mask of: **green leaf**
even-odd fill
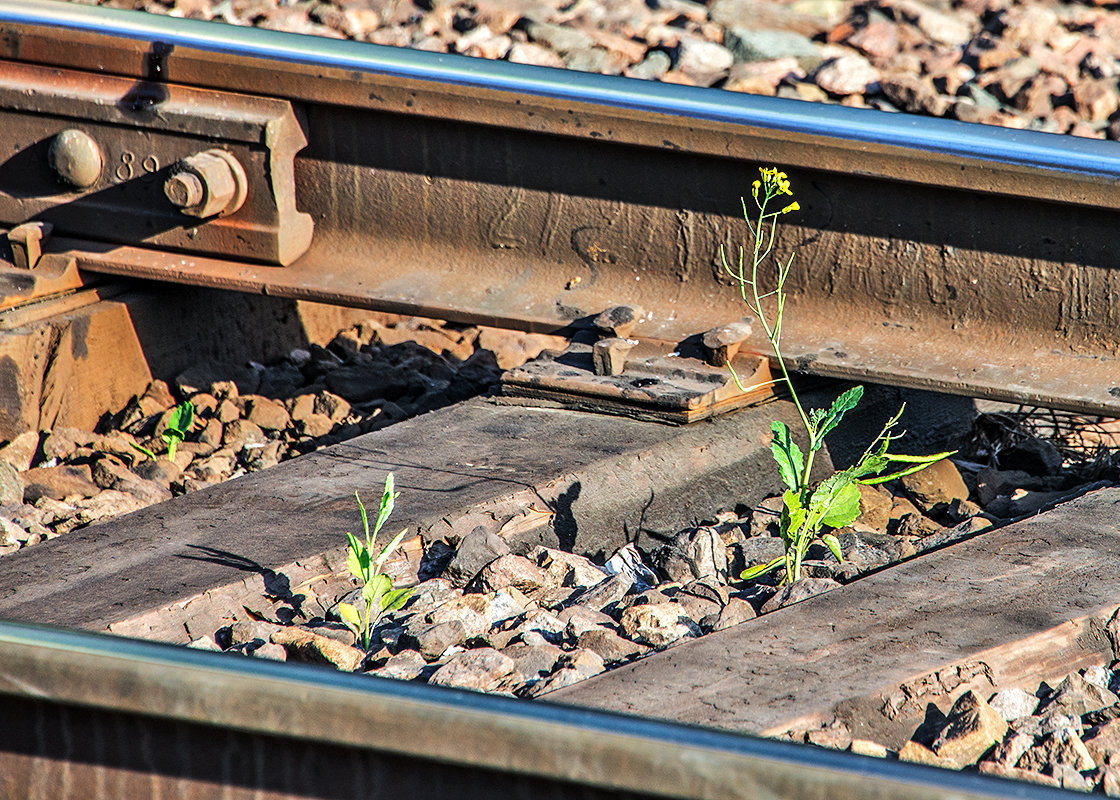
[[[837,560],[838,562],[842,563],[843,561],[841,548],[838,540],[833,534],[826,534],[821,536],[821,540],[829,549]]]
[[[355,496],[358,503],[365,536],[366,540],[369,541],[370,535],[367,512],[365,507],[360,498],[357,491],[355,491]]]
[[[351,533],[347,532],[346,535],[349,544],[349,548],[347,556],[347,566],[352,575],[357,579],[364,582],[367,578],[369,574],[369,570],[370,560],[368,551],[363,544],[354,537]]]
[[[858,464],[853,467],[849,470],[853,478],[857,481],[868,475],[878,475],[890,465],[890,459],[885,456],[877,454],[866,453]]]
[[[376,573],[364,589],[369,591],[367,599],[372,607],[380,607],[380,600],[385,593],[392,590],[392,582],[388,575],[381,573]]]
[[[193,424],[194,416],[194,405],[189,401],[185,401],[177,406],[170,414],[167,428],[163,436],[165,440],[169,435],[182,441],[188,435]]]
[[[821,415],[813,415],[816,426],[814,440],[814,451],[822,446],[824,437],[838,425],[846,412],[852,409],[859,403],[864,391],[862,386],[856,386],[846,391],[836,398],[827,412]]]
[[[922,456],[898,454],[886,454],[886,457],[893,462],[910,463],[919,463],[925,465],[931,464],[949,457],[959,452],[955,450]]]
[[[382,599],[380,606],[380,612],[386,613],[398,610],[403,607],[414,591],[410,588],[394,589],[386,593]]]
[[[151,460],[155,461],[157,457],[151,450],[133,442],[129,442],[130,446]]]
[[[133,441],[130,441],[129,446],[130,447],[142,455],[152,459],[152,461],[156,461],[156,454],[151,452],[147,447],[142,447]]]
[[[780,532],[787,549],[791,546],[806,523],[808,513],[802,504],[798,493],[788,489],[783,495],[783,507],[780,522]]]
[[[377,520],[374,529],[375,537],[393,511],[395,500],[399,493],[394,493],[394,477],[392,471],[386,475],[383,493],[381,498]]]
[[[791,490],[796,490],[800,488],[805,461],[803,453],[798,446],[792,439],[789,427],[781,421],[772,421],[771,428],[773,435],[771,446],[771,452],[778,465],[780,474],[785,485]]]
[[[168,425],[161,437],[167,449],[167,456],[169,460],[174,460],[178,443],[185,440],[193,423],[194,415],[194,405],[189,401],[185,401],[177,406],[171,413],[168,419]]]
[[[822,482],[814,492],[810,502],[810,511],[816,518],[817,524],[835,528],[842,527],[851,523],[858,517],[860,496],[858,489],[854,484],[851,473],[845,471],[837,473]]]
[[[397,549],[408,532],[407,528],[400,531],[380,552],[376,560],[377,569],[379,570],[384,562],[393,551]]]
[[[743,580],[750,580],[758,577],[771,571],[783,563],[785,556],[777,558],[766,564],[752,566],[742,571],[739,577]]]
[[[337,607],[339,615],[343,622],[356,632],[358,632],[361,626],[360,616],[356,608],[351,603],[340,602]]]

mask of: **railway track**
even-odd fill
[[[579,336],[603,310],[626,304],[644,310],[632,334],[657,351],[743,316],[718,274],[717,250],[738,240],[734,211],[758,164],[782,164],[807,192],[802,220],[784,230],[778,248],[800,259],[785,347],[798,371],[1102,413],[1120,413],[1110,247],[1120,165],[1110,144],[629,81],[31,0],[0,5],[0,125],[11,131],[12,156],[0,167],[0,224],[10,227],[3,312],[38,324],[33,308],[68,309],[101,291],[100,276],[152,279]],[[22,723],[3,733],[4,780],[12,796],[123,796],[142,783],[202,797],[227,789],[270,796],[343,796],[399,782],[419,797],[438,792],[681,797],[1045,797],[1053,791],[587,710],[642,706],[620,690],[568,689],[584,710],[539,706],[197,653],[83,633],[3,623],[1,688]],[[330,449],[228,487],[206,490],[8,557],[0,566],[0,611],[8,618],[174,639],[190,631],[194,613],[219,614],[246,597],[238,573],[307,577],[336,565],[344,499],[390,469],[425,499],[412,525],[470,525],[531,495],[556,502],[583,486],[583,506],[569,505],[572,529],[522,530],[601,557],[620,544],[618,531],[643,521],[654,497],[666,529],[767,487],[739,485],[738,476],[767,458],[761,442],[770,419],[790,411],[779,404],[680,429],[568,411],[470,405]],[[1061,627],[1064,665],[1108,657],[1099,632],[1113,597],[1110,575],[1090,601],[1008,625],[983,641],[988,652]],[[967,629],[958,645],[891,668],[891,684],[976,655]],[[1019,556],[1075,572],[1076,544],[1064,541]],[[293,762],[342,765],[330,779],[289,770]],[[889,574],[912,586],[933,561]],[[672,653],[632,668],[673,673]],[[872,680],[825,705],[886,688]],[[1014,529],[1005,546],[1038,539],[1036,529]],[[1090,503],[1063,520],[1097,524]],[[121,745],[132,736],[153,744],[138,754]],[[1057,675],[1036,646],[1039,675]],[[659,697],[691,693],[669,681]]]
[[[798,254],[785,348],[802,371],[1103,413],[1120,412],[1114,378],[1115,326],[1110,248],[1118,160],[1110,143],[681,87],[92,8],[31,0],[3,5],[6,125],[20,132],[11,145],[26,157],[9,163],[9,180],[34,181],[6,200],[0,219],[13,225],[33,218],[56,223],[47,252],[72,257],[81,270],[221,287],[539,330],[565,330],[621,302],[642,306],[647,316],[634,335],[674,342],[741,318],[743,311],[719,276],[718,248],[740,242],[739,199],[758,164],[781,164],[806,191],[797,224],[785,226],[777,249]],[[245,165],[248,199],[239,211],[195,225],[159,191],[175,163],[208,149],[224,150]],[[93,186],[59,195],[57,176],[44,164],[51,139],[69,125],[104,137],[103,168]],[[66,48],[55,45],[59,30],[68,30]]]

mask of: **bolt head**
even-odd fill
[[[96,183],[100,177],[103,166],[103,158],[97,142],[87,134],[77,129],[67,129],[55,136],[48,153],[48,160],[52,168],[63,181],[79,189],[88,188]]]

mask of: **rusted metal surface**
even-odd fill
[[[90,236],[100,240],[275,263],[289,263],[306,250],[312,236],[311,216],[296,211],[293,156],[306,142],[290,104],[280,100],[136,81],[131,79],[5,61],[0,70],[0,121],[11,156],[0,165],[0,223],[15,225],[33,220],[51,223],[61,232]],[[164,185],[186,175],[196,177],[198,197],[177,207],[164,193]]]
[[[60,252],[72,248],[80,268],[545,331],[572,330],[615,304],[640,305],[650,313],[633,335],[674,341],[741,319],[746,310],[720,271],[720,247],[732,253],[747,233],[735,212],[760,163],[786,167],[803,210],[779,235],[777,254],[796,252],[783,344],[793,366],[803,371],[1120,415],[1120,316],[1114,262],[1120,159],[1111,143],[560,71],[32,0],[0,4],[0,58],[100,72],[174,92],[177,85],[281,97],[301,113],[309,145],[295,158],[296,205],[315,216],[316,232],[307,253],[283,270],[234,259],[164,253],[141,244],[106,248],[101,233],[54,241]],[[765,351],[765,341],[756,333],[743,350]],[[66,49],[55,46],[59,26],[69,26]],[[120,37],[96,30],[110,23],[123,28]],[[50,11],[52,30],[35,24]]]

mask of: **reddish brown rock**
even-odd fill
[[[33,468],[21,474],[24,487],[24,502],[32,503],[42,497],[47,497],[57,500],[62,500],[68,497],[81,497],[88,498],[96,495],[102,490],[93,480],[90,465],[65,466]]]
[[[908,496],[918,508],[927,513],[948,505],[955,500],[967,500],[969,491],[954,463],[948,459],[943,459],[917,472],[902,478],[901,482]]]
[[[298,627],[286,627],[271,633],[270,641],[284,647],[290,659],[332,665],[341,670],[350,672],[355,670],[361,663],[364,655],[362,651],[331,638],[310,632]]]
[[[940,758],[961,767],[974,763],[986,752],[1003,739],[1009,729],[1006,721],[986,702],[970,689],[955,702],[947,717],[948,723],[932,744],[931,749]]]
[[[820,67],[813,76],[817,86],[833,95],[844,95],[861,94],[870,90],[877,85],[881,77],[880,72],[863,57],[855,54],[850,54],[831,60]]]
[[[847,43],[860,50],[866,55],[879,60],[887,60],[899,53],[899,40],[898,25],[892,20],[879,19],[873,21],[847,38]]]
[[[480,648],[459,653],[451,657],[445,664],[435,671],[429,680],[430,684],[447,686],[478,691],[495,692],[507,679],[520,674],[513,659],[491,648]]]

